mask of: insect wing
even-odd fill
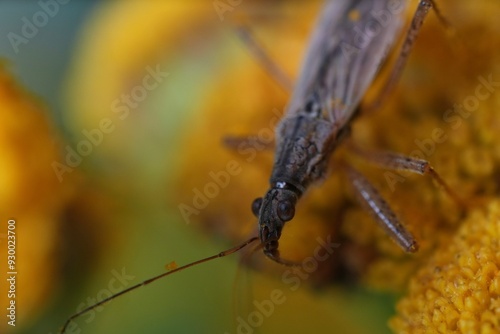
[[[299,113],[311,99],[321,108],[323,117],[340,127],[348,122],[365,92],[372,82],[401,29],[406,5],[406,1],[378,0],[328,0],[314,32],[306,55],[301,74],[288,107],[288,115]]]

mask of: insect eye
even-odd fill
[[[252,213],[257,217],[258,217],[262,203],[262,198],[260,197],[258,198],[256,198],[252,203],[251,210],[252,208]]]
[[[286,200],[287,201],[280,201],[278,204],[277,210],[277,214],[280,219],[285,222],[290,220],[294,217],[295,211],[295,207],[290,201]]]

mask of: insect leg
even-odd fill
[[[351,150],[368,162],[377,166],[393,170],[406,171],[422,175],[427,175],[433,178],[444,190],[452,200],[456,202],[459,207],[463,209],[467,207],[467,205],[448,185],[435,170],[428,161],[390,152],[375,152],[373,151],[367,152],[351,145]]]
[[[424,20],[428,13],[430,8],[434,6],[434,1],[426,0],[420,0],[416,11],[414,15],[409,29],[404,40],[400,53],[393,68],[389,78],[385,84],[376,100],[366,109],[370,110],[377,109],[381,106],[392,90],[397,82],[405,65],[411,50],[417,37]],[[439,13],[438,16],[441,20],[442,17]]]
[[[387,233],[401,248],[407,252],[416,252],[418,249],[418,244],[413,236],[401,223],[393,211],[374,186],[359,172],[350,166],[342,165],[355,191],[356,196],[364,208],[369,211],[379,224]]]
[[[253,148],[259,151],[264,150],[271,150],[274,148],[275,144],[274,140],[267,140],[263,138],[259,138],[257,135],[239,136],[235,136],[227,135],[229,136],[224,136],[222,140],[222,144],[227,148],[235,150],[240,149]]]
[[[435,0],[429,0],[432,6],[433,10],[441,24],[448,30],[453,31],[454,29],[452,25],[451,24],[442,13],[438,6],[436,4]]]
[[[233,305],[233,328],[238,328],[237,318],[241,315],[250,314],[253,310],[250,302],[248,303],[245,302],[255,300],[251,274],[251,258],[257,251],[261,251],[264,246],[259,243],[250,249],[248,249],[241,254],[237,268],[236,276],[233,285],[233,295],[232,299]]]
[[[289,94],[293,90],[293,85],[292,81],[280,67],[271,58],[264,49],[257,41],[248,27],[239,24],[235,29],[236,34],[269,75],[279,83]],[[224,137],[222,141],[227,148],[235,150],[241,148],[246,148],[251,147],[260,150],[269,150],[273,149],[275,145],[274,140],[269,142],[251,135],[245,136],[233,136],[229,135]]]
[[[274,79],[284,88],[286,92],[290,93],[293,88],[293,83],[292,81],[283,70],[279,67],[277,63],[272,60],[265,50],[257,41],[253,36],[249,28],[244,26],[239,26],[234,29],[240,39],[246,46],[251,53],[257,60],[270,76]]]

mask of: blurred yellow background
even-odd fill
[[[262,151],[251,162],[220,144],[225,135],[249,135],[267,127],[275,109],[282,112],[290,95],[263,70],[234,33],[234,24],[248,24],[266,49],[292,79],[296,79],[302,57],[321,2],[253,1],[132,1],[60,3],[48,0],[29,4],[1,3],[0,14],[12,19],[1,21],[7,34],[0,47],[3,63],[0,74],[1,234],[9,217],[15,217],[18,225],[18,321],[16,329],[0,323],[2,333],[55,333],[69,315],[103,297],[164,271],[165,265],[174,260],[180,265],[211,255],[240,242],[254,230],[255,220],[250,211],[251,200],[265,193],[273,152]],[[408,282],[419,269],[426,274],[433,255],[446,252],[461,224],[460,209],[426,178],[410,177],[392,193],[385,182],[383,170],[362,165],[341,148],[337,155],[359,166],[373,180],[418,238],[422,251],[414,256],[404,255],[356,204],[341,175],[333,171],[323,185],[311,191],[297,208],[297,217],[283,232],[282,254],[302,260],[317,246],[316,238],[332,235],[345,246],[318,275],[293,292],[280,278],[283,270],[255,255],[257,271],[241,269],[237,255],[194,268],[128,294],[76,320],[74,332],[93,333],[237,333],[238,317],[248,318],[253,302],[267,299],[275,288],[285,292],[286,302],[278,306],[253,333],[332,333],[389,333],[388,320],[396,314],[396,300],[409,289],[425,295],[425,289]],[[380,111],[361,117],[353,127],[353,141],[368,148],[386,149],[408,154],[417,148],[415,140],[424,140],[437,127],[445,129],[449,139],[427,157],[456,191],[479,211],[498,194],[500,122],[494,118],[500,100],[496,91],[455,129],[442,119],[445,112],[474,92],[479,76],[499,78],[496,34],[500,31],[497,2],[484,0],[474,6],[466,2],[442,1],[442,11],[454,29],[445,29],[431,12],[397,89]],[[202,189],[210,180],[210,173],[222,171],[232,159],[243,168],[201,211],[185,220],[178,205],[192,203],[195,189]],[[392,330],[422,331],[436,324],[408,323],[404,320],[420,314],[411,297],[400,309]],[[498,241],[487,247],[493,254],[492,282],[500,265]],[[40,23],[32,37],[25,37],[25,22]],[[7,304],[4,283],[0,283],[0,303]],[[470,329],[482,320],[473,314]],[[11,32],[23,37],[23,42],[14,42]],[[343,283],[332,283],[339,276],[346,276]],[[378,90],[372,89],[367,96],[371,100]],[[475,213],[478,222],[489,219]],[[448,326],[461,329],[458,320]],[[494,290],[490,298],[500,298]]]

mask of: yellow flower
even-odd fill
[[[398,333],[500,333],[500,201],[496,200],[489,205],[487,212],[479,210],[473,212],[463,223],[449,244],[442,244],[411,280],[408,294],[397,305],[397,315],[390,323],[393,330]]]
[[[4,313],[0,328],[3,333],[8,327],[5,311],[11,300],[16,302],[16,325],[20,327],[28,324],[28,319],[40,315],[50,295],[54,292],[59,276],[55,274],[59,271],[59,259],[54,256],[60,244],[59,235],[62,213],[72,195],[73,185],[70,176],[64,183],[60,183],[52,167],[52,162],[60,160],[57,138],[41,103],[29,93],[19,86],[6,69],[4,64],[0,64],[0,211],[2,262],[4,278],[0,281],[0,304]],[[8,297],[9,285],[5,276],[7,271],[15,272],[15,294]],[[15,246],[15,257],[13,267],[7,270],[7,245]],[[14,227],[7,236],[7,224],[8,220],[15,220]]]

